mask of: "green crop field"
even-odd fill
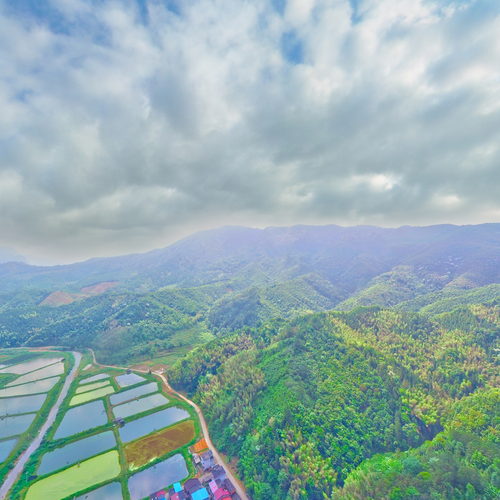
[[[109,380],[105,380],[98,382],[89,384],[81,386],[80,386],[76,389],[75,394],[79,394],[85,392],[93,390],[107,386],[111,386]]]
[[[73,397],[68,405],[72,406],[83,403],[106,396],[106,395],[114,393],[115,391],[113,387],[109,386],[110,387],[106,387],[92,391],[86,392],[82,394],[79,394]]]
[[[114,450],[85,461],[69,468],[61,472],[43,479],[33,484],[29,489],[25,498],[27,500],[39,500],[43,499],[58,500],[96,484],[112,479],[120,474],[119,454]]]

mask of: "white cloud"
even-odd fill
[[[0,218],[1,245],[15,246],[24,251],[66,259],[139,250],[164,244],[189,230],[228,223],[283,224],[302,222],[377,223],[485,222],[498,214],[500,110],[500,41],[500,6],[494,0],[448,2],[424,0],[288,1],[282,16],[268,1],[196,0],[179,3],[180,15],[168,10],[163,2],[149,0],[147,14],[132,2],[51,1],[45,10],[31,14],[22,2],[0,1],[0,190],[10,202]]]

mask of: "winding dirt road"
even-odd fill
[[[195,409],[201,425],[203,436],[205,439],[209,448],[212,452],[215,458],[216,462],[224,466],[227,476],[233,484],[238,494],[242,500],[250,500],[240,481],[233,473],[214,445],[210,437],[208,427],[202,412],[198,405],[171,387],[166,377],[162,371],[153,371],[152,373],[160,378],[163,382],[168,392],[183,400]],[[96,360],[94,351],[90,349],[93,359],[94,365],[109,368],[116,368],[133,371],[141,373],[149,373],[149,370],[144,370],[113,365],[105,365],[97,362]]]
[[[75,362],[73,367],[67,377],[56,401],[49,412],[46,420],[40,429],[37,435],[26,450],[20,456],[15,465],[8,474],[0,489],[0,500],[6,499],[9,491],[22,472],[27,462],[31,456],[39,447],[45,435],[55,419],[61,404],[66,396],[70,386],[76,375],[82,356],[80,352],[72,352]]]

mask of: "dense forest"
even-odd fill
[[[215,340],[191,352],[170,371],[170,381],[194,396],[205,412],[217,444],[229,455],[238,459],[238,468],[254,499],[377,498],[498,498],[500,484],[498,419],[500,403],[496,357],[500,327],[500,313],[498,300],[483,305],[463,306],[448,313],[433,316],[375,308],[360,308],[347,313],[335,312],[305,315],[289,322],[276,321]]]

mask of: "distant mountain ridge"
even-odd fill
[[[446,310],[447,306],[481,303],[498,297],[500,280],[500,224],[484,224],[473,226],[444,225],[421,227],[404,226],[399,228],[320,226],[273,227],[262,229],[229,226],[194,234],[167,247],[140,254],[90,260],[70,265],[43,267],[19,263],[0,264],[0,345],[38,345],[59,343],[77,347],[89,345],[109,360],[120,361],[165,350],[182,352],[219,334],[257,326],[275,318],[290,319],[305,313],[332,310],[349,310],[362,306],[396,307],[406,310]]]
[[[411,266],[447,284],[453,279],[472,280],[472,286],[498,282],[500,274],[500,224],[484,224],[472,226],[441,225],[421,227],[380,228],[372,226],[341,227],[336,225],[277,227],[258,229],[232,226],[196,233],[167,247],[140,254],[94,259],[74,264],[48,267],[32,266],[20,263],[0,265],[0,290],[10,290],[25,286],[41,289],[64,287],[80,287],[104,281],[123,281],[131,285],[151,290],[165,285],[194,286],[236,279],[243,284],[260,284],[283,281],[313,272],[343,287],[348,295],[373,278],[400,265]]]

